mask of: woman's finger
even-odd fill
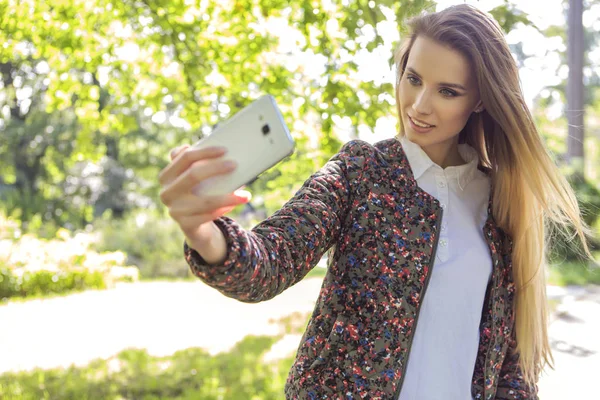
[[[226,212],[228,212],[239,205],[245,204],[250,200],[250,196],[233,194],[226,194],[228,195],[198,197],[193,195],[189,195],[170,205],[169,210],[171,217],[177,220],[180,219],[184,219],[192,215],[211,215],[219,210],[228,209]]]
[[[209,147],[201,149],[190,148],[188,147],[178,152],[171,163],[160,172],[159,177],[159,183],[163,186],[173,181],[188,169],[193,164],[198,161],[212,159],[221,157],[226,153],[226,149],[221,147]],[[176,148],[173,153],[177,152]]]
[[[175,148],[170,152],[170,159],[173,160],[183,151],[190,147],[186,144]]]
[[[195,186],[210,178],[228,174],[234,171],[237,166],[235,162],[231,160],[221,160],[217,161],[211,160],[203,160],[195,163],[164,188],[160,195],[161,201],[167,205],[179,198],[190,193]]]
[[[209,214],[204,214],[188,215],[182,218],[176,219],[181,229],[186,235],[193,236],[195,231],[202,225],[208,222],[211,222],[233,210],[237,206],[230,206],[228,207],[223,207],[216,210]]]

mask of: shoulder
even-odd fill
[[[335,157],[344,162],[343,168],[349,181],[360,187],[370,187],[375,184],[385,187],[389,186],[390,190],[396,190],[406,185],[408,177],[411,176],[409,165],[400,141],[394,138],[371,143],[361,140],[352,140],[343,145],[341,150]]]
[[[380,164],[384,165],[390,162],[396,161],[400,161],[404,158],[404,153],[400,142],[394,138],[390,138],[372,144],[363,140],[352,140],[344,144],[338,154],[352,162],[360,162],[367,166],[371,163]]]

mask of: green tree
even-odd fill
[[[320,116],[323,135],[320,146],[323,152],[317,163],[335,151],[339,144],[331,134],[333,112],[324,117],[320,107],[337,96],[347,99],[335,103],[334,112],[359,110],[354,120],[372,125],[382,111],[375,103],[363,110],[353,86],[335,80],[352,72],[354,64],[340,62],[339,49],[343,48],[342,38],[326,32],[326,23],[339,13],[350,41],[362,35],[358,25],[375,24],[383,15],[379,5],[351,4],[345,8],[338,1],[328,13],[319,3],[295,2],[291,8],[283,1],[251,1],[207,2],[159,1],[113,2],[105,0],[83,1],[18,2],[2,0],[0,4],[0,38],[4,45],[0,50],[0,70],[2,77],[2,102],[11,112],[3,114],[1,128],[11,138],[1,146],[3,168],[1,184],[14,189],[12,198],[26,201],[7,201],[24,222],[41,213],[43,219],[57,219],[57,208],[48,213],[50,200],[61,198],[61,184],[78,162],[111,159],[126,172],[129,164],[150,182],[165,161],[163,156],[169,147],[194,135],[198,138],[215,124],[246,105],[261,92],[272,93],[286,109],[288,120],[296,118],[290,106],[296,97],[306,100],[299,113],[315,112]],[[331,78],[323,89],[321,80],[306,82],[301,71],[284,66],[285,53],[276,49],[279,40],[263,27],[272,18],[281,18],[298,27],[306,39],[300,46],[306,51],[320,51],[327,54],[326,75]],[[399,14],[419,11],[425,2],[417,1],[402,9],[389,0]],[[112,194],[121,193],[126,180],[113,179],[113,188]],[[56,190],[54,197],[40,190],[44,181]],[[90,213],[87,208],[79,222],[89,221]],[[305,142],[299,134],[299,157]],[[146,150],[150,155],[141,158],[140,151]],[[382,41],[378,35],[369,46]],[[377,90],[369,87],[370,98]],[[297,88],[309,88],[300,94]],[[172,127],[174,119],[180,126]],[[358,17],[364,13],[368,20]]]
[[[557,76],[561,76],[561,70],[568,66],[569,74],[559,84],[547,87],[536,100],[536,121],[557,161],[562,167],[577,195],[586,223],[598,229],[600,210],[600,124],[596,116],[600,110],[600,75],[597,69],[597,61],[591,57],[598,48],[600,35],[593,27],[598,21],[588,17],[586,27],[582,23],[582,17],[597,14],[600,4],[586,1],[564,1],[563,3],[565,20],[569,25],[551,26],[543,32],[547,38],[559,38],[563,45],[561,50],[555,50],[561,61],[557,71]],[[553,248],[553,258],[557,260],[576,260],[579,256],[579,251],[564,241]],[[548,111],[559,105],[563,110],[559,118],[551,118]],[[590,243],[593,250],[600,249],[600,240],[597,238]]]
[[[556,72],[557,76],[561,76],[561,70],[567,67],[570,72],[568,77],[556,85],[548,86],[546,91],[542,92],[543,96],[538,97],[536,105],[544,110],[559,103],[563,108],[563,118],[553,122],[555,126],[560,125],[569,136],[564,136],[564,146],[557,147],[556,151],[562,153],[561,160],[566,162],[578,157],[580,165],[571,167],[581,176],[589,175],[592,180],[599,178],[590,171],[597,170],[600,165],[595,162],[594,153],[589,157],[583,158],[583,149],[597,146],[592,139],[600,138],[600,124],[596,116],[600,108],[600,74],[597,67],[598,61],[591,58],[597,50],[600,43],[600,33],[593,28],[599,20],[588,17],[586,25],[581,25],[581,19],[582,15],[590,16],[597,15],[600,5],[592,1],[578,1],[571,2],[563,0],[565,22],[576,24],[571,30],[572,35],[568,36],[569,30],[567,25],[551,26],[544,30],[544,35],[548,38],[558,38],[562,43],[561,49],[551,51],[557,53],[561,61]],[[589,136],[584,135],[584,127]],[[568,99],[568,91],[571,95]]]
[[[0,196],[8,200],[2,204],[26,223],[36,215],[40,221],[54,220],[60,225],[81,226],[108,208],[117,216],[133,207],[157,203],[157,172],[167,164],[166,152],[177,144],[193,142],[266,91],[276,97],[299,145],[295,154],[250,187],[265,195],[265,204],[270,211],[280,205],[302,181],[340,147],[339,131],[347,130],[355,137],[360,126],[373,129],[380,118],[395,114],[392,82],[377,73],[362,77],[357,57],[389,57],[404,27],[399,22],[435,5],[431,0],[330,1],[238,0],[221,1],[143,0],[116,3],[110,0],[30,1],[0,0],[0,94],[0,109],[10,111],[0,114],[0,133],[10,138],[0,144]],[[495,11],[504,26],[511,30],[516,23],[529,21],[512,7],[504,6]]]

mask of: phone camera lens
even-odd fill
[[[268,124],[266,124],[262,126],[262,131],[264,135],[266,135],[270,133],[270,128]]]

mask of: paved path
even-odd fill
[[[599,287],[579,288],[568,290],[552,319],[549,329],[549,333],[555,364],[555,370],[547,370],[540,380],[540,400],[600,399],[598,380],[600,369],[600,285]]]
[[[64,297],[7,304],[0,307],[0,371],[29,369],[37,366],[45,368],[75,364],[82,365],[97,357],[107,358],[129,347],[146,348],[150,354],[158,356],[171,354],[175,351],[192,347],[204,347],[214,354],[227,349],[247,335],[275,334],[279,331],[277,325],[268,321],[284,317],[294,311],[311,312],[321,284],[318,279],[309,279],[295,286],[271,301],[254,304],[242,303],[224,296],[215,290],[199,282],[148,282],[132,284],[122,284],[114,289],[102,291],[88,291]]]
[[[83,365],[95,358],[107,358],[124,349],[132,347],[145,348],[153,355],[165,355],[190,347],[203,347],[214,353],[228,349],[247,334],[276,334],[279,327],[271,322],[294,312],[310,313],[322,282],[318,279],[306,279],[271,301],[255,304],[244,304],[223,296],[200,282],[150,282],[121,285],[114,289],[103,291],[90,291],[65,297],[8,304],[0,307],[0,373],[12,370],[24,370],[36,367],[50,368],[72,364]],[[553,294],[565,300],[550,327],[550,334],[555,350],[556,369],[543,376],[540,382],[540,400],[597,398],[596,381],[600,367],[600,289],[593,290]],[[299,336],[292,336],[276,346],[279,353],[284,355],[295,352]]]

